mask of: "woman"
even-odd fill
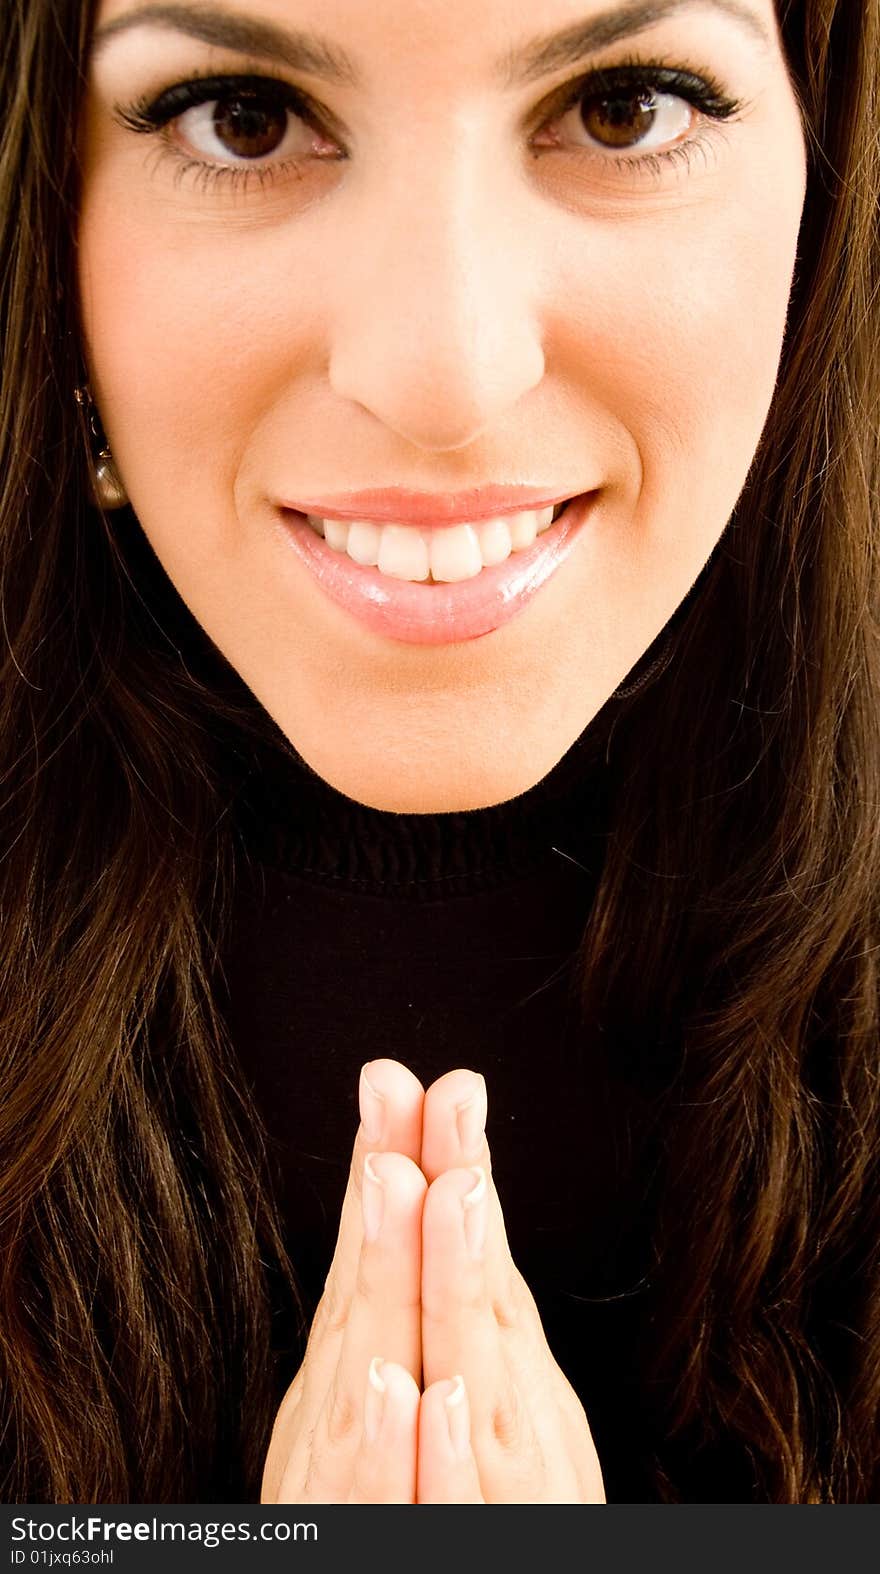
[[[880,1485],[877,656],[878,0],[625,5],[549,0],[536,29],[515,5],[262,1],[258,7],[14,0],[4,71],[2,880],[2,1365],[6,1499],[76,1501],[873,1501]],[[331,1266],[357,1084],[361,1121]]]

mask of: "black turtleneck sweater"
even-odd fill
[[[650,1461],[658,1440],[630,1355],[651,1313],[651,1224],[644,1205],[650,1125],[629,1084],[620,1086],[580,1016],[576,962],[605,852],[607,800],[606,745],[620,701],[612,699],[541,783],[505,804],[464,812],[404,815],[363,807],[316,777],[279,734],[237,804],[249,860],[240,877],[234,922],[223,960],[228,990],[223,1005],[234,1047],[266,1128],[280,1209],[308,1318],[314,1312],[331,1259],[357,1121],[357,1081],[362,1063],[384,1055],[405,1062],[426,1086],[452,1067],[469,1067],[485,1074],[489,1099],[487,1134],[513,1256],[535,1295],[551,1350],[586,1406],[610,1502],[656,1501]],[[691,1501],[744,1501],[743,1487],[726,1475],[693,1483]],[[302,1356],[294,1336],[278,1372],[279,1401]]]

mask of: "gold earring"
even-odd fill
[[[78,404],[86,409],[92,435],[100,446],[97,457],[93,457],[92,486],[96,502],[105,510],[119,509],[129,503],[129,498],[118,472],[109,447],[103,442],[97,423],[95,406],[88,388],[79,386],[75,390],[75,397]]]
[[[96,495],[102,507],[108,510],[118,509],[128,504],[129,498],[115,465],[109,448],[104,448],[98,455],[95,465],[94,483]]]

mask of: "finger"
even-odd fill
[[[311,1327],[303,1365],[303,1407],[298,1431],[312,1427],[324,1402],[355,1293],[363,1234],[362,1194],[364,1158],[367,1152],[393,1149],[417,1163],[420,1154],[423,1089],[415,1075],[399,1062],[382,1059],[367,1063],[361,1070],[358,1088],[360,1122],[355,1139],[335,1250],[323,1291]]]
[[[303,1368],[301,1368],[288,1389],[276,1414],[264,1465],[261,1487],[260,1503],[274,1503],[279,1501],[282,1479],[295,1444],[298,1430],[297,1426],[303,1390]]]
[[[485,1260],[486,1291],[504,1321],[513,1300],[526,1314],[526,1322],[539,1321],[530,1293],[512,1261],[500,1202],[492,1177],[491,1155],[485,1133],[487,1094],[485,1080],[481,1074],[461,1068],[442,1076],[429,1087],[424,1098],[421,1167],[432,1185],[445,1172],[466,1167],[485,1172],[487,1183],[482,1217],[485,1243],[481,1254]]]
[[[422,1357],[425,1388],[450,1373],[461,1373],[468,1391],[474,1452],[482,1467],[491,1454],[530,1456],[537,1444],[518,1382],[531,1371],[541,1375],[549,1356],[544,1342],[535,1336],[540,1324],[531,1299],[509,1256],[500,1208],[491,1179],[481,1170],[449,1170],[432,1182],[425,1197],[422,1222]]]
[[[370,1365],[365,1399],[363,1439],[355,1463],[352,1488],[349,1498],[350,1503],[414,1503],[416,1499],[418,1422],[420,1396],[418,1384],[410,1372],[395,1362],[374,1360]]]
[[[477,1165],[489,1171],[491,1162],[485,1136],[487,1109],[487,1093],[485,1080],[481,1074],[466,1069],[457,1069],[442,1076],[430,1086],[424,1098],[421,1156],[421,1166],[429,1182],[448,1169]]]
[[[364,1234],[353,1291],[339,1338],[316,1339],[305,1367],[304,1407],[291,1453],[296,1466],[306,1473],[314,1453],[322,1457],[324,1476],[345,1481],[362,1428],[364,1385],[371,1360],[378,1349],[385,1358],[404,1366],[418,1383],[421,1376],[421,1321],[420,1298],[421,1213],[427,1182],[413,1160],[398,1154],[371,1154],[366,1157],[363,1179]]]
[[[359,1414],[364,1378],[375,1351],[381,1349],[384,1357],[407,1368],[417,1382],[421,1376],[421,1219],[427,1184],[419,1167],[410,1159],[400,1154],[382,1153],[366,1157],[363,1179],[363,1214],[364,1232],[354,1294],[352,1298],[327,1408],[327,1423],[332,1436],[338,1433],[353,1410]]]
[[[370,1362],[359,1409],[363,1418],[355,1448],[347,1454],[333,1449],[315,1449],[301,1491],[296,1495],[278,1500],[312,1504],[343,1503],[414,1503],[416,1486],[419,1389],[411,1374],[399,1365],[376,1357]]]
[[[471,1445],[469,1408],[466,1389],[462,1376],[438,1382],[427,1388],[422,1396],[419,1411],[417,1488],[415,1500],[419,1503],[484,1503],[477,1466]]]
[[[362,1184],[364,1155],[368,1152],[392,1151],[405,1155],[417,1164],[420,1157],[422,1113],[424,1091],[418,1079],[402,1063],[384,1059],[367,1063],[361,1070],[358,1092],[361,1119],[356,1136],[335,1250],[313,1329],[315,1334],[342,1333],[355,1284],[362,1240]]]
[[[486,1503],[601,1501],[599,1497],[583,1495],[584,1483],[601,1477],[585,1415],[573,1416],[571,1392],[549,1350],[535,1302],[511,1258],[500,1204],[491,1176],[475,1169],[447,1171],[431,1183],[425,1198],[422,1220],[422,1349],[425,1388],[451,1372],[461,1374],[466,1385],[471,1417],[471,1445]]]
[[[483,1169],[448,1170],[431,1183],[425,1198],[422,1219],[422,1352],[425,1387],[451,1372],[463,1374],[473,1407],[476,1374],[481,1374],[480,1386],[500,1384],[504,1365],[499,1336],[499,1317],[505,1323],[511,1314],[496,1301],[488,1286],[487,1260],[489,1245],[489,1181]]]

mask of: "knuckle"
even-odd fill
[[[370,1253],[362,1252],[358,1261],[355,1283],[355,1298],[367,1302],[373,1301],[376,1297],[375,1275]]]
[[[452,1288],[447,1285],[432,1285],[423,1289],[421,1301],[421,1315],[423,1325],[442,1330],[464,1318],[476,1318],[487,1306],[484,1292],[476,1286],[459,1284]]]
[[[352,1196],[360,1204],[363,1182],[363,1167],[365,1155],[368,1150],[362,1131],[359,1129],[355,1139],[352,1155],[349,1177],[349,1186]]]
[[[336,1378],[328,1399],[326,1434],[328,1445],[335,1447],[348,1441],[360,1426],[361,1420],[360,1411],[351,1394]]]
[[[380,1246],[371,1245],[361,1253],[356,1270],[353,1298],[371,1309],[371,1316],[381,1312],[383,1318],[391,1312],[407,1312],[417,1309],[421,1303],[421,1289],[417,1268],[411,1274],[400,1261],[400,1254]]]
[[[516,1329],[521,1325],[525,1308],[522,1293],[522,1284],[521,1277],[515,1269],[511,1268],[493,1295],[492,1308],[495,1319],[500,1329],[506,1331]]]
[[[546,1478],[547,1464],[545,1453],[529,1412],[518,1389],[512,1380],[508,1380],[501,1395],[497,1398],[488,1415],[488,1435],[500,1455],[500,1464],[517,1495],[512,1501],[535,1501],[532,1495],[538,1483]]]
[[[322,1337],[342,1334],[349,1319],[351,1303],[349,1296],[340,1293],[335,1277],[331,1275],[328,1279],[316,1313],[313,1328],[317,1327]]]
[[[276,1428],[280,1428],[293,1421],[302,1400],[305,1381],[305,1373],[304,1366],[301,1366],[285,1394],[277,1412],[275,1424]]]
[[[515,1329],[518,1325],[519,1320],[517,1310],[508,1299],[501,1299],[495,1296],[492,1308],[496,1323],[501,1331],[510,1331]]]
[[[280,1407],[282,1411],[298,1402],[303,1390],[305,1379],[305,1361],[303,1360],[300,1364],[283,1397]]]
[[[306,1362],[312,1356],[325,1331],[328,1306],[327,1291],[325,1287],[314,1313],[309,1330],[304,1359]]]
[[[506,1452],[514,1452],[519,1439],[519,1422],[516,1407],[509,1404],[507,1400],[499,1401],[493,1408],[492,1415],[492,1432],[495,1442]]]
[[[511,1454],[521,1451],[527,1428],[522,1404],[517,1389],[510,1382],[491,1408],[491,1420],[492,1437],[504,1453]]]

